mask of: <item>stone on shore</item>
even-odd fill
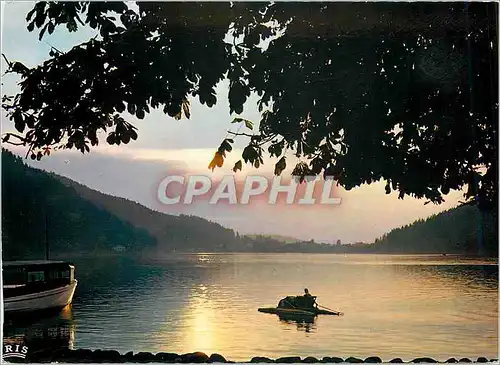
[[[325,357],[320,361],[323,363],[342,363],[345,361],[341,358],[337,357]]]
[[[404,363],[404,361],[400,358],[395,358],[391,360],[390,359],[389,363]]]
[[[174,363],[178,360],[180,363],[180,355],[173,353],[160,352],[155,354],[155,362],[166,363]]]
[[[381,358],[376,356],[371,356],[373,357],[369,357],[364,360],[365,363],[382,363],[382,362]]]
[[[52,352],[52,361],[61,362],[70,362],[74,359],[76,354],[72,351],[68,349],[64,348],[62,348],[56,350]],[[92,351],[88,350],[91,355]]]
[[[250,362],[251,363],[274,363],[274,360],[271,359],[266,357],[253,357]]]
[[[437,361],[431,358],[425,357],[420,357],[422,358],[417,358],[411,361],[413,363],[437,363]]]
[[[347,363],[363,363],[363,360],[358,358],[353,357],[349,357],[344,361]]]
[[[299,357],[283,357],[279,358],[274,362],[279,363],[299,363],[301,362],[301,358]]]
[[[222,355],[215,353],[213,355],[212,353],[208,359],[208,362],[211,363],[226,363],[227,361]]]
[[[181,355],[182,362],[185,363],[205,363],[209,360],[209,356],[202,352],[195,352],[193,353],[189,353]]]
[[[309,356],[309,357],[304,358],[302,361],[302,363],[317,363],[320,361],[317,358]]]
[[[88,362],[105,363],[118,363],[125,362],[125,360],[119,352],[115,350],[96,350],[88,354],[83,354],[77,357],[81,359],[86,359],[91,360]]]
[[[133,356],[133,362],[143,363],[147,363],[154,362],[155,360],[155,355],[149,352],[139,352]]]
[[[132,362],[134,357],[134,353],[131,351],[128,352],[123,355],[123,356],[125,360],[125,362]]]

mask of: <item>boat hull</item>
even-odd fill
[[[329,315],[339,315],[339,312],[336,312],[313,308],[305,310],[300,309],[288,308],[282,308],[274,307],[272,308],[259,308],[258,311],[264,313],[274,314],[281,315],[293,315],[306,316]]]
[[[73,298],[77,284],[77,280],[74,280],[72,283],[61,287],[40,292],[16,296],[8,298],[4,298],[4,312],[6,315],[11,314],[48,310],[49,309],[62,308],[72,303]]]

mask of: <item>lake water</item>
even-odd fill
[[[445,361],[449,357],[479,357],[498,358],[498,261],[467,260],[452,256],[329,255],[308,254],[192,254],[152,260],[110,259],[75,259],[76,276],[79,281],[72,308],[54,317],[46,318],[28,326],[5,326],[5,338],[38,331],[66,333],[70,348],[114,349],[124,353],[129,351],[170,352],[182,353],[198,351],[221,354],[232,361],[247,361],[254,356],[280,357],[285,356],[323,356],[356,357],[380,356],[384,360],[400,357],[407,361],[422,355]],[[318,298],[318,303],[343,312],[343,316],[320,316],[312,323],[285,322],[274,315],[257,312],[257,308],[273,306],[284,296],[301,294],[305,286]]]

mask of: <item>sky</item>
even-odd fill
[[[206,196],[194,200],[194,205],[165,205],[158,200],[158,188],[161,181],[171,175],[204,175],[211,179],[212,187],[207,196],[214,190],[222,177],[226,175],[234,176],[232,169],[235,162],[240,159],[246,139],[235,139],[235,148],[229,155],[223,167],[212,172],[207,166],[229,129],[234,131],[234,125],[230,123],[236,115],[229,115],[228,84],[223,81],[217,88],[217,105],[211,108],[201,105],[196,99],[191,98],[191,119],[177,121],[158,111],[154,111],[141,121],[127,114],[125,118],[138,128],[139,139],[127,145],[111,146],[102,143],[88,154],[83,155],[77,151],[58,151],[38,162],[26,160],[29,165],[65,176],[96,190],[135,201],[155,210],[170,214],[191,214],[217,222],[242,234],[274,234],[303,239],[335,243],[339,238],[343,243],[354,242],[371,242],[390,230],[453,207],[463,198],[461,192],[453,191],[445,197],[445,203],[438,205],[430,204],[424,205],[425,201],[406,197],[402,200],[397,198],[397,193],[386,195],[383,182],[367,185],[349,191],[333,186],[331,197],[342,198],[339,205],[307,205],[287,204],[268,205],[264,198],[250,200],[248,205],[209,204]],[[5,1],[2,5],[2,52],[11,60],[21,61],[28,66],[35,66],[48,58],[51,46],[64,51],[96,35],[92,29],[83,29],[75,33],[70,33],[62,26],[39,42],[37,32],[29,33],[26,28],[25,16],[32,8],[33,2]],[[237,181],[248,175],[258,175],[271,177],[276,159],[267,158],[261,168],[257,170],[247,165],[236,176]],[[241,117],[257,122],[260,118],[257,108],[257,97],[253,94],[247,102]],[[14,94],[18,91],[17,80],[13,75],[2,76],[2,94]],[[1,134],[14,131],[12,123],[6,119],[2,109]],[[27,153],[25,148],[3,145],[15,153],[23,156]],[[6,64],[2,58],[2,75]]]

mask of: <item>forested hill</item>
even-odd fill
[[[199,217],[169,215],[153,211],[137,203],[125,199],[107,195],[84,186],[64,177],[27,166],[22,159],[3,149],[2,154],[2,170],[3,174],[2,189],[2,226],[4,258],[36,256],[45,255],[45,208],[48,213],[48,228],[50,247],[54,252],[75,253],[81,254],[98,250],[112,251],[125,248],[125,252],[140,250],[144,251],[155,250],[152,253],[177,251],[220,251],[236,249],[240,242],[233,231]]]
[[[483,217],[474,206],[462,206],[393,230],[373,243],[331,244],[317,243],[312,240],[302,242],[287,236],[285,241],[282,237],[257,235],[239,236],[232,230],[199,217],[169,215],[151,210],[135,202],[101,193],[63,177],[27,166],[21,158],[6,150],[2,150],[2,231],[3,259],[43,258],[45,254],[45,217],[48,217],[48,236],[52,253],[77,254],[93,253],[138,252],[157,254],[172,252],[270,252],[341,253],[450,253],[498,256],[498,239],[497,210]]]
[[[155,248],[156,240],[144,230],[137,228],[107,211],[82,198],[74,189],[66,186],[53,174],[27,166],[20,157],[15,156],[8,150],[2,149],[2,252],[3,260],[26,259],[45,259],[46,236],[48,238],[51,255],[114,252],[118,250],[133,252]]]
[[[136,202],[102,193],[87,187],[72,180],[59,176],[58,178],[66,185],[76,190],[80,196],[105,209],[135,226],[147,230],[157,241],[157,253],[174,251],[193,252],[214,252],[236,250],[240,243],[233,230],[224,227],[218,224],[196,216],[180,215],[171,215],[152,210]]]
[[[463,253],[473,255],[498,256],[498,209],[482,215],[474,205],[464,205],[430,217],[424,220],[419,220],[406,226],[391,231],[375,241],[373,252],[400,253]]]

